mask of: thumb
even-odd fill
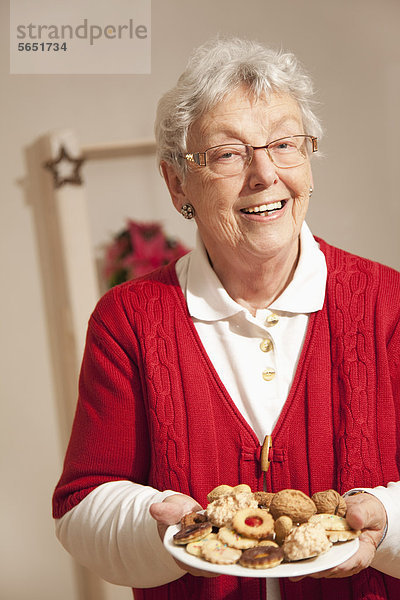
[[[150,515],[157,521],[157,526],[160,537],[163,539],[168,526],[178,523],[183,516],[184,515],[192,511],[201,510],[202,507],[192,498],[182,494],[175,494],[166,498],[161,502],[156,502],[149,506]]]
[[[364,494],[354,497],[346,498],[347,507],[346,518],[350,525],[357,529],[362,529],[366,528],[376,529],[381,528],[385,521],[386,514],[382,503],[375,497],[369,494]]]
[[[179,522],[182,516],[192,511],[201,510],[202,507],[193,499],[188,496],[176,494],[165,498],[163,502],[157,502],[152,504],[149,509],[151,516],[160,523],[167,525],[171,525]]]
[[[366,493],[346,498],[347,508],[346,519],[351,527],[365,531],[381,533],[385,527],[386,521],[386,512],[383,505],[375,496]]]

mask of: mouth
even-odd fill
[[[240,213],[241,212],[245,214],[256,214],[262,216],[272,214],[282,209],[286,205],[286,200],[282,200],[267,204],[264,204],[257,206],[246,208],[241,209]]]

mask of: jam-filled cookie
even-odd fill
[[[259,539],[266,538],[274,534],[274,521],[271,515],[266,510],[257,508],[249,508],[240,510],[235,514],[232,520],[232,525],[235,530],[242,535],[250,538]]]

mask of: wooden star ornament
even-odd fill
[[[83,182],[80,171],[81,167],[84,162],[84,158],[75,158],[71,157],[65,147],[61,145],[58,157],[55,159],[45,162],[43,166],[51,171],[53,176],[54,187],[59,188],[65,184],[82,185]]]

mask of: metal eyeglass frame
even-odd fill
[[[311,141],[312,149],[312,154],[318,150],[318,138],[312,135],[300,134],[298,135],[286,136],[272,141],[265,145],[259,146],[255,146],[243,143],[241,144],[226,144],[214,146],[209,148],[203,152],[186,153],[180,156],[190,163],[194,163],[202,167],[207,165],[207,152],[216,148],[230,147],[236,145],[245,146],[249,148],[252,148],[253,152],[248,163],[245,168],[247,168],[250,164],[254,155],[254,150],[265,149],[272,163],[281,168],[292,168],[298,166],[302,163],[280,167],[276,164],[269,151],[269,147],[273,144],[275,144],[280,141],[295,138],[306,138]]]

